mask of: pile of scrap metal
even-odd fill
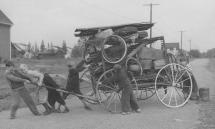
[[[83,55],[86,62],[90,62],[94,61],[99,62],[104,59],[104,61],[109,63],[112,64],[118,63],[123,60],[127,56],[131,57],[135,55],[141,48],[146,46],[158,40],[164,40],[164,38],[162,37],[147,38],[149,34],[145,31],[147,30],[153,26],[153,24],[151,23],[131,23],[133,24],[128,24],[113,26],[100,27],[90,28],[79,28],[75,30],[75,36],[80,38],[83,43],[84,47],[84,51]]]

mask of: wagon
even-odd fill
[[[82,45],[83,53],[83,58],[87,66],[83,73],[81,74],[81,78],[84,80],[88,79],[92,86],[92,91],[88,96],[94,96],[98,101],[98,103],[104,105],[105,109],[112,112],[118,112],[120,109],[120,102],[121,92],[117,93],[119,86],[114,82],[110,82],[104,81],[113,76],[113,66],[118,63],[123,64],[127,71],[134,93],[138,100],[146,100],[156,94],[159,101],[164,105],[171,108],[181,107],[185,105],[191,96],[192,90],[192,84],[191,73],[185,66],[178,64],[175,56],[170,53],[168,53],[165,47],[165,41],[163,36],[148,38],[147,30],[154,25],[150,23],[133,23],[123,25],[102,27],[90,28],[79,28],[75,30],[75,36],[80,38],[78,42]],[[158,48],[153,48],[151,47],[156,44],[160,44]]]

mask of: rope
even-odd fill
[[[93,104],[98,103],[99,103],[98,99],[95,99],[91,97],[85,95],[77,94],[73,92],[67,91],[63,89],[59,88],[55,88],[45,85],[42,86],[44,87],[55,90],[57,91],[66,93],[71,94],[78,97],[82,97],[82,98],[86,99],[86,101]],[[92,101],[94,102],[91,102]]]

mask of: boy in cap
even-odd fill
[[[77,64],[77,65],[73,62],[71,62],[68,64],[69,72],[67,79],[66,91],[73,92],[77,94],[82,95],[81,91],[80,90],[79,74],[79,71],[80,73],[83,69],[83,64],[86,62],[82,61]],[[87,102],[85,102],[83,97],[78,97],[83,104],[85,109],[90,110],[92,109],[85,103]],[[67,93],[63,93],[63,98],[66,99],[69,94]],[[60,104],[59,107],[60,109]]]
[[[31,81],[31,79],[26,75],[19,70],[21,69],[16,68],[13,62],[10,61],[6,62],[6,74],[5,72],[6,78],[12,90],[13,103],[12,104],[11,110],[10,119],[14,119],[16,117],[16,113],[19,107],[22,98],[23,100],[30,110],[34,115],[40,115],[40,114],[37,109],[35,104],[32,99],[27,90],[24,86],[25,83],[30,83]]]
[[[137,103],[137,101],[133,93],[132,87],[131,87],[129,79],[127,75],[127,73],[124,67],[118,64],[115,64],[113,68],[115,72],[114,76],[110,79],[118,84],[119,88],[120,89],[116,92],[118,92],[122,90],[121,102],[122,114],[125,115],[130,113],[130,108],[134,111],[140,113],[141,111]]]
[[[22,64],[24,65],[20,65],[20,67],[26,74],[33,75],[33,76],[38,78],[38,82],[37,85],[42,86],[43,84],[45,85],[48,92],[47,101],[47,102],[42,103],[42,104],[46,110],[44,113],[44,115],[47,115],[53,112],[60,112],[60,110],[55,110],[55,103],[57,102],[65,107],[63,113],[69,112],[69,110],[64,100],[61,96],[59,91],[55,90],[58,89],[59,89],[59,85],[54,81],[50,74],[46,73],[42,73],[41,71],[45,72],[44,71],[44,70],[39,71],[41,72],[34,70],[29,70],[27,66],[28,65]]]

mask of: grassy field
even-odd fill
[[[67,70],[67,65],[70,61],[74,61],[77,62],[81,60],[76,58],[75,58],[73,59],[68,60],[64,59],[48,59],[44,60],[26,59],[18,59],[14,60],[15,64],[19,64],[23,63],[28,65],[31,69],[40,69],[42,68],[44,72],[50,73],[53,74],[61,74],[66,76],[67,74],[68,68]],[[10,106],[11,97],[10,92],[10,88],[4,76],[5,69],[1,69],[0,72],[0,111],[8,109]],[[55,80],[60,86],[64,87],[66,84],[66,80],[59,79],[55,79]],[[35,87],[33,86],[28,86],[28,88],[30,92],[34,92],[35,91]],[[22,102],[21,106],[25,106]]]

